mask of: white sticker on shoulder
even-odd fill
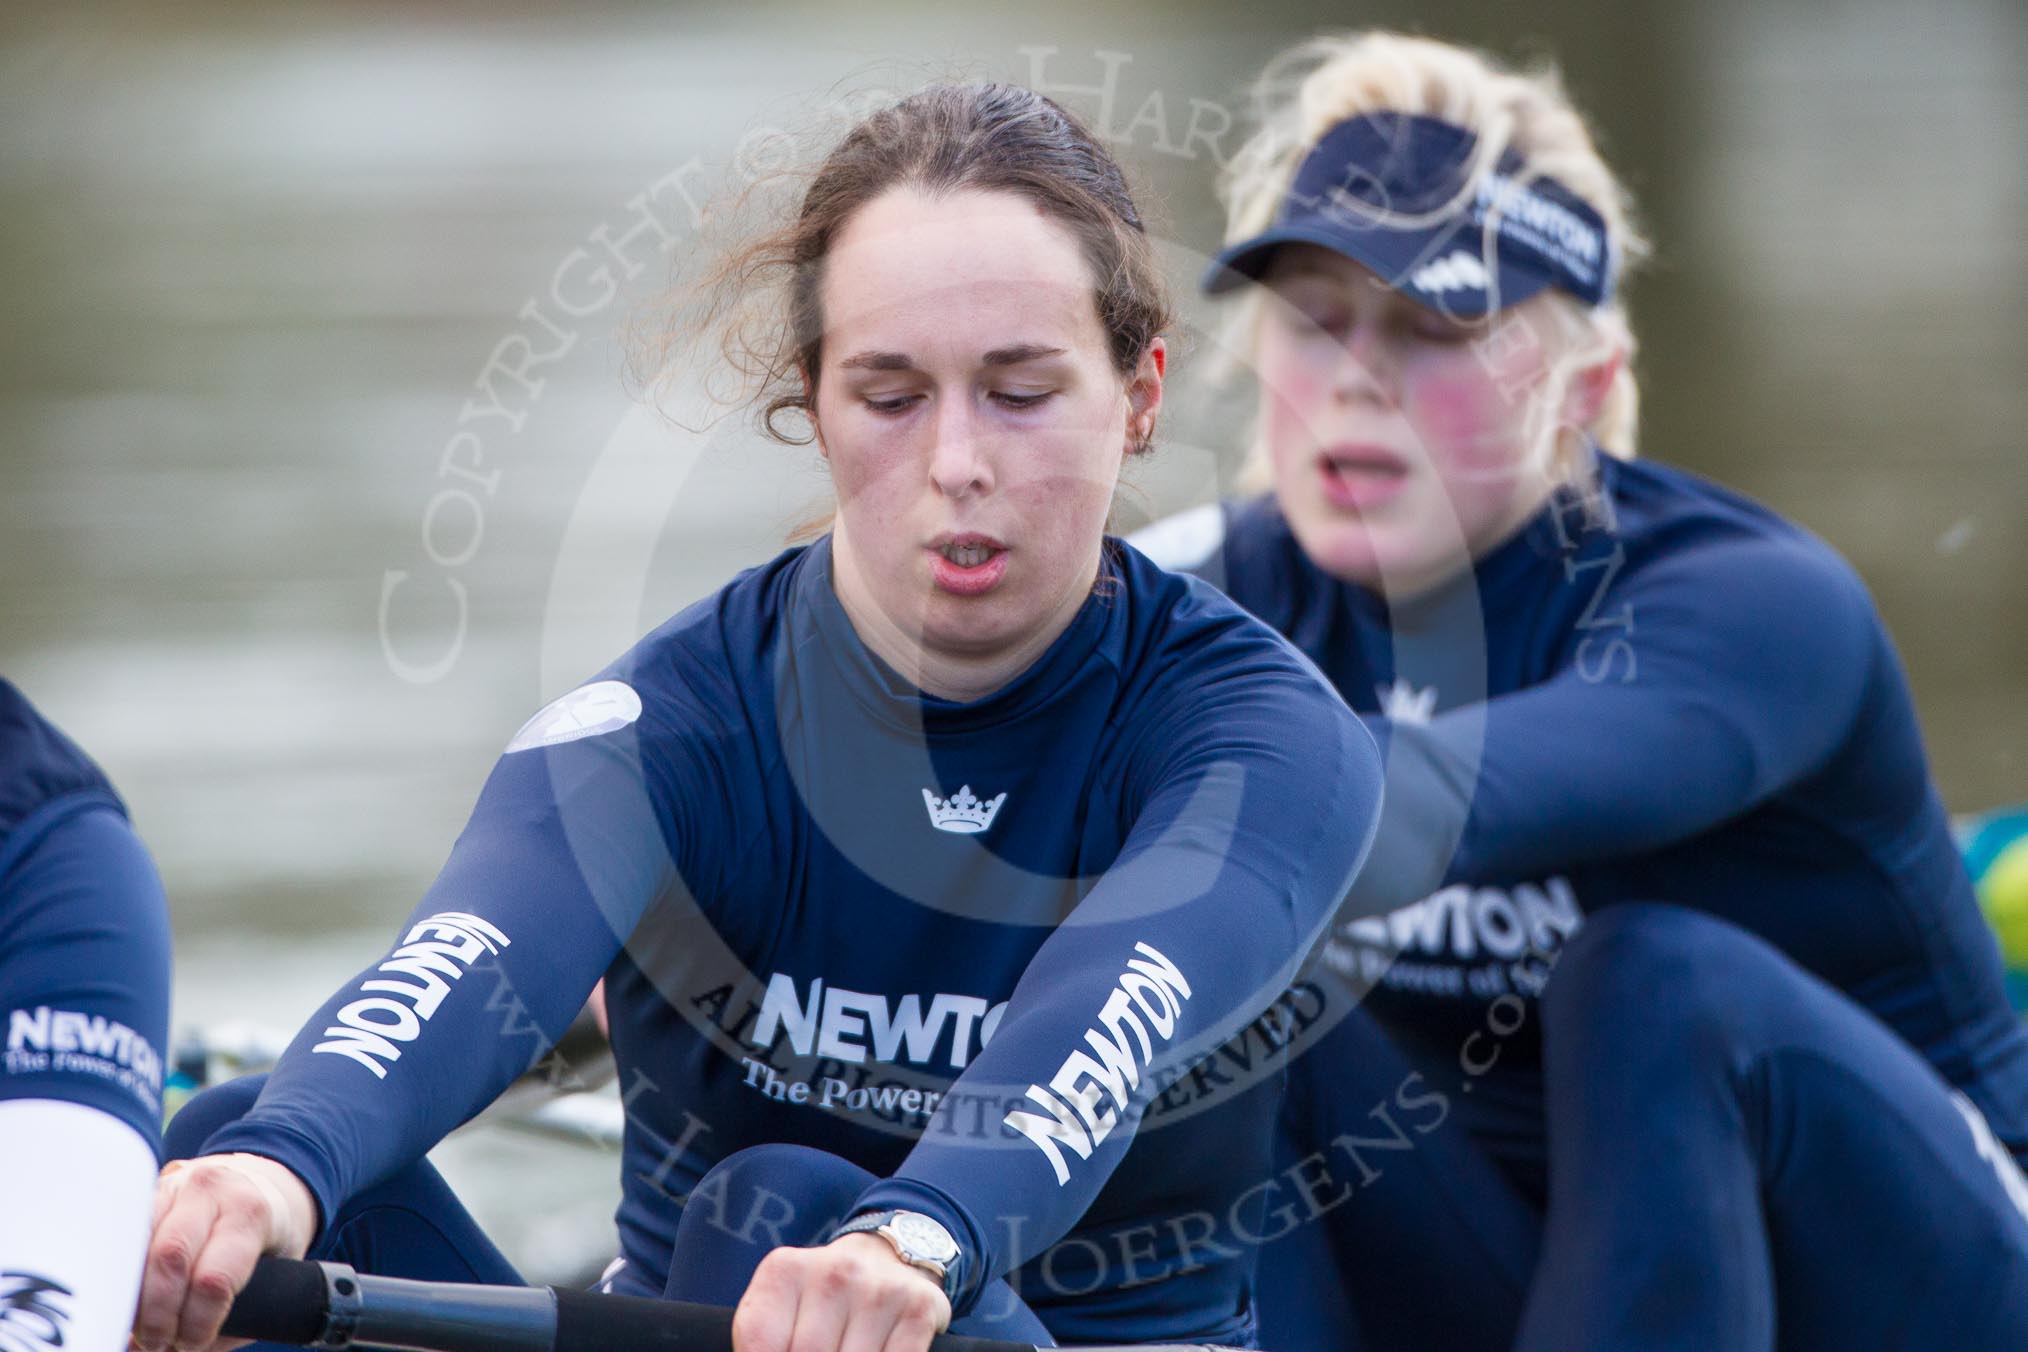
[[[1173,571],[1190,569],[1205,564],[1225,541],[1225,522],[1222,507],[1214,503],[1194,508],[1153,523],[1128,536],[1127,541],[1161,567]]]
[[[621,681],[607,680],[585,685],[553,701],[524,724],[507,746],[508,753],[554,745],[610,732],[635,722],[643,710],[637,691]]]

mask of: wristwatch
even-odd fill
[[[852,1233],[869,1232],[885,1238],[901,1260],[927,1273],[939,1283],[948,1298],[953,1298],[954,1265],[960,1251],[956,1242],[944,1226],[929,1216],[908,1210],[885,1210],[865,1213],[847,1220],[833,1233],[833,1238]]]

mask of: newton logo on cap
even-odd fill
[[[1486,291],[1492,278],[1479,257],[1460,249],[1421,267],[1410,276],[1410,283],[1424,293],[1439,295],[1455,290]]]

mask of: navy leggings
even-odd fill
[[[732,1307],[778,1234],[790,1244],[820,1244],[874,1178],[868,1171],[826,1152],[790,1145],[762,1145],[729,1155],[701,1180],[696,1191],[721,1199],[720,1215],[780,1217],[778,1226],[736,1229],[713,1223],[711,1207],[687,1208],[678,1226],[664,1298]],[[434,1167],[424,1159],[348,1200],[309,1257],[346,1263],[363,1272],[425,1280],[524,1286],[513,1266],[488,1239]],[[243,1115],[256,1099],[266,1076],[250,1076],[204,1091],[179,1110],[165,1132],[166,1157],[192,1158],[214,1132]],[[972,1313],[953,1322],[953,1332],[1047,1346],[1054,1344],[1038,1318],[1003,1280],[989,1287]]]
[[[1917,1053],[1857,1005],[1742,929],[1681,907],[1625,904],[1591,916],[1561,957],[1543,998],[1544,1087],[1550,1183],[1545,1219],[1453,1123],[1348,1179],[1351,1198],[1264,1250],[1260,1294],[1263,1346],[1278,1352],[1411,1346],[1538,1352],[1894,1348],[1969,1351],[2028,1348],[2028,1184],[1976,1115]],[[1355,1014],[1303,1059],[1291,1103],[1289,1154],[1324,1150],[1340,1135],[1374,1135],[1372,1115],[1409,1069],[1369,1019]]]

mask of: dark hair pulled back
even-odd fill
[[[730,315],[724,353],[749,384],[763,430],[780,443],[802,444],[809,435],[784,431],[778,419],[788,412],[808,418],[814,407],[824,328],[821,296],[825,262],[833,243],[857,210],[886,191],[909,186],[935,195],[968,190],[1015,193],[1070,231],[1078,242],[1093,279],[1096,308],[1116,371],[1128,375],[1173,318],[1167,287],[1119,165],[1079,120],[1045,95],[1008,83],[935,84],[858,121],[817,167],[792,221],[735,247],[706,282],[714,301],[706,315]],[[771,303],[759,311],[742,304],[772,286]]]

